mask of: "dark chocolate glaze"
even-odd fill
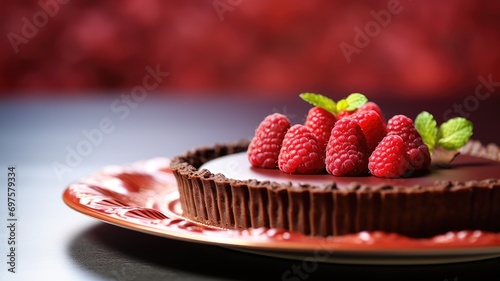
[[[297,184],[323,185],[328,184],[335,184],[338,189],[343,189],[353,185],[353,182],[361,185],[374,186],[395,186],[399,187],[426,186],[434,186],[440,182],[457,181],[465,182],[468,181],[477,181],[500,178],[500,162],[478,157],[466,155],[458,155],[452,163],[450,168],[441,168],[433,167],[428,170],[414,172],[409,174],[405,177],[392,179],[383,178],[379,178],[369,175],[358,177],[338,177],[328,174],[302,175],[284,173],[277,169],[267,169],[252,167],[248,161],[247,156],[245,152],[228,155],[214,159],[202,165],[199,169],[206,169],[215,174],[220,173],[232,179],[239,180],[255,179],[261,181],[291,182]]]

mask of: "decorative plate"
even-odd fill
[[[312,259],[319,262],[325,262],[359,264],[433,264],[472,261],[500,257],[500,233],[492,233],[477,231],[469,231],[451,232],[431,238],[417,239],[378,232],[363,232],[355,234],[328,238],[312,237],[293,232],[274,229],[259,229],[237,230],[221,229],[193,222],[183,218],[175,178],[169,168],[169,160],[165,158],[156,158],[127,165],[106,167],[94,174],[69,185],[64,192],[63,199],[68,206],[81,213],[118,226],[154,235],[198,243],[204,243],[256,254],[291,259]]]

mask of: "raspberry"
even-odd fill
[[[325,162],[327,172],[335,176],[355,176],[365,174],[367,171],[368,155],[368,149],[366,139],[361,128],[356,121],[349,118],[345,118],[338,120],[331,132],[331,136],[326,149],[326,155]]]
[[[344,110],[339,112],[337,115],[337,119],[341,119],[342,118],[351,116],[356,113],[372,110],[376,111],[380,116],[385,125],[386,121],[381,109],[380,108],[376,103],[369,101],[371,102],[367,102],[363,105],[357,109],[352,111],[348,111]]]
[[[367,140],[368,148],[369,153],[371,153],[386,134],[386,127],[381,117],[375,110],[368,110],[360,111],[350,116],[350,117],[358,123],[362,130]]]
[[[422,144],[417,147],[418,148],[413,148],[408,151],[407,151],[410,164],[411,164],[411,168],[415,170],[425,169],[429,167],[431,163],[431,158],[428,146],[422,143]]]
[[[410,164],[410,168],[414,170],[424,169],[429,167],[431,162],[431,157],[427,145],[424,144],[420,134],[415,127],[411,119],[403,115],[396,115],[391,118],[388,122],[387,127],[387,135],[399,135],[403,140],[406,146],[406,150],[408,154],[408,159]]]
[[[290,123],[286,116],[276,113],[268,116],[260,123],[255,132],[255,134],[248,148],[247,152],[248,158],[251,164],[256,167],[267,168],[278,168],[278,163],[279,153],[281,148],[282,142],[287,131],[290,127]]]
[[[355,113],[357,112],[357,110],[349,111],[344,110],[340,111],[337,115],[337,119],[339,120],[346,117],[350,116]]]
[[[409,165],[407,158],[407,153],[405,144],[403,138],[397,135],[386,135],[378,145],[369,158],[368,167],[372,175],[377,177],[392,178],[402,177],[408,169]]]
[[[322,172],[324,169],[324,154],[313,133],[304,125],[297,124],[291,127],[286,134],[284,138],[279,156],[279,169],[283,172],[291,174],[314,174]]]
[[[317,137],[318,143],[324,152],[325,149],[331,134],[331,131],[337,120],[335,115],[324,109],[320,107],[314,107],[309,110],[306,120],[305,126],[309,128],[312,133]]]
[[[382,111],[378,105],[375,103],[370,101],[362,105],[358,110],[358,112],[373,110],[378,113],[382,120],[385,125],[386,121],[386,120]]]

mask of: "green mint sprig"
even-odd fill
[[[473,125],[471,121],[461,117],[452,118],[438,126],[436,121],[430,113],[424,111],[417,115],[415,122],[415,127],[422,137],[423,142],[428,146],[431,154],[435,147],[440,147],[446,150],[456,150],[463,146],[469,140],[473,133]]]
[[[473,123],[466,119],[461,117],[457,117],[447,121],[441,125],[438,131],[438,137],[437,144],[447,150],[454,150],[459,148],[463,146],[469,140],[473,133]]]
[[[415,122],[415,126],[417,130],[420,134],[424,143],[426,144],[431,152],[434,149],[436,142],[438,130],[437,123],[432,114],[428,113],[427,111],[423,111],[416,117]]]
[[[336,102],[333,100],[323,95],[314,93],[303,93],[299,95],[302,99],[311,104],[322,108],[336,115],[342,111],[353,111],[357,109],[367,102],[368,100],[363,94],[357,93],[352,93],[347,97]]]

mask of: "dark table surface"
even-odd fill
[[[65,205],[61,194],[69,184],[96,171],[107,165],[129,163],[159,156],[171,157],[198,146],[250,138],[256,126],[268,113],[279,112],[286,114],[293,123],[303,122],[309,106],[298,100],[257,101],[232,98],[203,99],[199,100],[151,96],[142,102],[126,103],[117,94],[86,98],[54,98],[36,101],[20,100],[4,100],[0,102],[0,181],[2,185],[0,196],[0,219],[4,226],[0,227],[0,280],[261,280],[288,280],[282,274],[302,262],[243,253],[211,245],[198,244],[158,237],[110,225],[76,212]],[[369,280],[376,278],[399,280],[500,280],[500,258],[482,261],[455,264],[416,266],[365,266],[321,263],[313,272],[303,276],[302,280]],[[500,118],[500,100],[493,94],[490,99],[463,108],[475,125],[475,138],[485,142],[500,143],[500,135],[497,129]],[[404,112],[413,119],[420,110],[430,110],[439,121],[449,112],[457,112],[455,104],[464,105],[464,97],[455,100],[403,101],[396,99],[377,101],[388,116]],[[7,168],[13,165],[17,169],[16,203],[16,273],[7,272],[8,239],[7,182]],[[63,173],[54,171],[54,163],[66,164],[68,151],[75,148],[85,137],[83,132],[98,128],[103,119],[114,131],[103,134],[103,138],[75,165]]]

